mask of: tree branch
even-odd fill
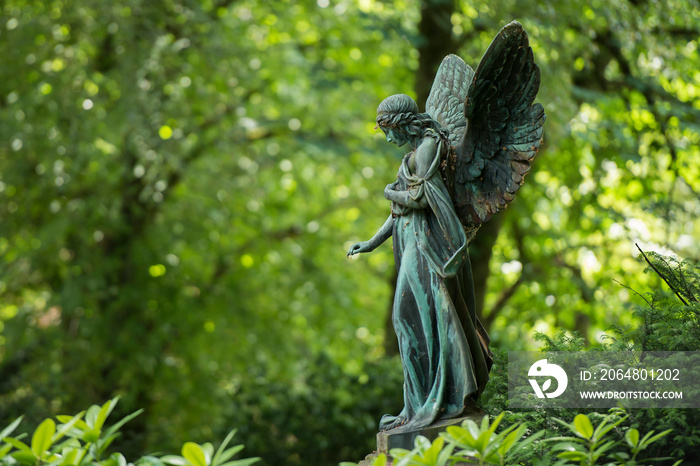
[[[665,275],[660,272],[656,267],[648,258],[644,252],[636,242],[635,245],[642,255],[644,259],[657,275],[663,279],[663,280],[676,295],[686,307],[689,304],[685,300],[674,287],[670,284]]]
[[[489,329],[502,309],[504,308],[506,304],[512,297],[523,282],[525,282],[525,274],[521,272],[521,273],[517,280],[508,288],[502,291],[498,299],[491,309],[488,315],[485,316],[483,322],[485,328]]]

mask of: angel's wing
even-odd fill
[[[539,104],[532,105],[540,86],[540,71],[533,58],[527,35],[520,23],[514,21],[503,28],[495,38],[484,55],[467,90],[463,114],[467,121],[466,131],[461,130],[461,140],[452,142],[455,148],[453,201],[458,214],[464,223],[481,224],[494,214],[504,209],[514,198],[542,142],[543,126],[545,119],[544,108]]]
[[[426,103],[426,112],[444,128],[449,131],[449,137],[453,147],[461,142],[466,130],[467,120],[464,114],[464,104],[466,100],[470,84],[475,72],[459,57],[455,55],[448,55],[443,60],[438,70]]]

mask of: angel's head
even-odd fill
[[[433,127],[437,124],[428,114],[419,113],[417,104],[410,96],[403,94],[395,94],[383,100],[377,109],[377,126],[385,133],[388,141],[396,144],[400,147],[409,141],[414,145],[423,135],[424,128]]]

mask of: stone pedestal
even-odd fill
[[[382,453],[388,454],[389,450],[396,448],[401,448],[409,450],[413,449],[415,440],[417,436],[421,435],[432,441],[438,437],[440,432],[446,431],[446,428],[450,426],[460,426],[464,421],[469,419],[479,424],[485,415],[483,411],[474,408],[472,412],[464,413],[462,417],[442,420],[425,428],[417,430],[408,430],[402,427],[395,428],[387,431],[377,433],[377,450],[359,463],[359,466],[369,466],[372,459]],[[392,464],[391,460],[386,464],[389,466]]]

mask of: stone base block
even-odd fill
[[[482,411],[475,408],[472,412],[464,413],[462,417],[442,420],[425,428],[416,430],[408,430],[403,427],[399,427],[386,431],[377,433],[377,451],[367,456],[364,460],[359,463],[359,466],[369,466],[372,459],[382,453],[388,454],[389,451],[394,448],[401,448],[409,450],[413,449],[415,440],[417,436],[422,435],[431,441],[438,437],[440,432],[445,431],[450,426],[461,425],[464,421],[469,419],[479,424],[485,415]],[[390,461],[387,465],[391,465]]]

